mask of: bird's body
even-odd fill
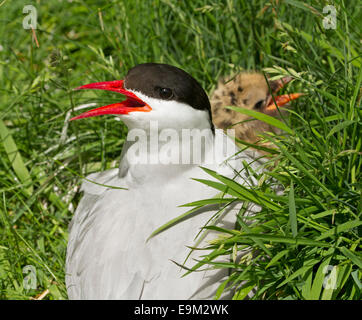
[[[209,299],[213,298],[220,283],[228,274],[224,269],[194,272],[181,279],[185,270],[175,263],[183,264],[191,250],[187,246],[205,247],[208,240],[214,237],[211,231],[198,243],[194,241],[203,226],[218,212],[219,206],[212,206],[196,213],[147,241],[152,232],[162,225],[186,212],[188,208],[178,206],[191,202],[214,197],[218,191],[192,179],[214,180],[199,167],[206,167],[230,178],[235,178],[241,183],[252,183],[243,170],[242,159],[249,163],[254,160],[246,153],[239,154],[237,159],[233,158],[237,150],[235,143],[220,130],[214,131],[211,121],[209,101],[205,93],[195,80],[179,69],[165,65],[147,64],[130,70],[124,82],[100,83],[84,86],[121,92],[129,99],[118,104],[92,110],[75,118],[80,118],[107,113],[118,113],[129,129],[127,140],[122,152],[120,168],[90,175],[81,187],[84,193],[71,223],[67,253],[66,272],[66,281],[69,298],[74,299]],[[225,209],[214,223],[227,228],[234,228],[238,203]],[[189,267],[193,266],[207,251],[194,250],[185,264]],[[192,140],[184,139],[189,134]],[[157,81],[151,76],[156,73]],[[170,86],[171,93],[164,86]],[[144,83],[138,88],[137,83]]]
[[[209,250],[194,250],[188,258],[191,249],[186,246],[203,248],[216,236],[211,229],[195,240],[202,227],[212,220],[213,224],[230,229],[234,228],[236,217],[242,203],[234,202],[219,213],[220,205],[203,207],[189,215],[180,222],[147,240],[154,230],[191,209],[179,206],[198,200],[209,199],[217,195],[218,191],[194,179],[215,180],[200,167],[205,167],[248,186],[257,182],[244,168],[243,162],[249,163],[255,172],[260,164],[255,162],[254,155],[246,152],[236,154],[238,149],[233,139],[224,135],[223,130],[214,130],[211,120],[211,108],[206,94],[196,80],[180,69],[162,64],[143,64],[131,69],[124,80],[96,83],[84,86],[79,89],[100,89],[120,92],[128,97],[125,101],[89,111],[72,119],[79,119],[104,114],[118,114],[129,129],[127,139],[122,151],[120,168],[89,175],[81,188],[84,193],[70,225],[66,265],[66,281],[69,299],[213,299],[218,287],[229,273],[227,269],[216,269],[193,272],[181,278],[185,270],[180,267],[188,256],[185,266],[192,267]],[[247,214],[251,214],[259,208],[251,205]],[[230,257],[221,257],[221,261],[229,261]]]
[[[177,206],[194,201],[214,197],[217,191],[191,179],[209,179],[211,178],[196,165],[173,166],[151,165],[143,165],[136,167],[129,167],[124,177],[119,177],[119,169],[114,169],[92,175],[87,178],[102,184],[119,187],[125,187],[130,190],[112,189],[86,182],[81,186],[85,194],[79,205],[70,230],[67,273],[71,274],[67,281],[69,298],[87,299],[212,299],[218,286],[227,275],[226,271],[193,272],[184,278],[180,277],[185,271],[172,261],[182,264],[190,251],[186,246],[195,246],[194,240],[200,229],[217,211],[215,207],[173,226],[146,242],[148,237],[160,226],[186,212],[187,208]],[[231,229],[234,229],[236,206],[227,208],[217,225]],[[226,166],[217,168],[213,165],[206,165],[211,169],[216,170],[229,177],[235,177],[235,171]],[[191,267],[204,251],[195,251],[186,265]],[[207,240],[216,235],[210,234],[199,246],[204,247]],[[251,158],[244,154],[242,159],[251,162]]]

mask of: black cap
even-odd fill
[[[184,103],[198,110],[204,110],[208,112],[211,120],[211,109],[209,100],[207,95],[199,83],[190,75],[181,69],[167,64],[149,63],[140,64],[129,70],[124,83],[126,89],[137,91],[149,97],[165,100],[172,100]]]

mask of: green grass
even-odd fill
[[[125,126],[110,116],[67,124],[66,118],[79,105],[92,102],[111,103],[118,97],[97,92],[75,92],[71,89],[89,82],[121,79],[129,68],[136,64],[151,61],[173,64],[189,72],[211,93],[219,77],[243,69],[265,70],[272,76],[290,74],[296,79],[287,89],[307,93],[296,101],[290,118],[281,123],[289,134],[266,137],[278,146],[279,150],[270,161],[270,171],[262,174],[250,172],[260,178],[259,185],[247,190],[225,178],[209,171],[220,182],[213,187],[238,199],[260,203],[263,208],[251,221],[240,212],[235,230],[220,230],[220,237],[210,244],[213,254],[194,266],[204,268],[206,264],[220,268],[233,267],[229,279],[219,289],[218,295],[224,290],[236,289],[235,299],[243,299],[253,287],[257,287],[254,299],[361,299],[361,252],[361,106],[361,7],[358,1],[333,1],[337,11],[337,29],[324,30],[322,22],[325,1],[310,1],[308,6],[299,1],[169,1],[50,1],[33,4],[38,10],[37,47],[31,32],[22,28],[23,8],[29,1],[0,1],[0,154],[0,299],[28,299],[45,292],[45,299],[65,299],[64,266],[67,238],[67,226],[80,197],[79,188],[82,175],[116,166],[126,132]],[[36,267],[37,288],[27,290],[23,287],[27,264]],[[251,247],[254,258],[234,259],[244,247]],[[211,260],[218,255],[231,256],[230,263],[219,265]],[[337,282],[333,290],[323,285],[331,273],[336,276]],[[285,187],[284,195],[276,195],[272,185],[278,182]]]

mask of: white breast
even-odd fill
[[[216,212],[215,208],[192,217],[172,227],[146,242],[151,233],[166,222],[184,213],[187,209],[178,206],[189,202],[213,197],[218,192],[190,178],[196,178],[214,180],[196,165],[174,166],[148,165],[133,167],[128,164],[122,164],[128,166],[120,178],[118,168],[91,175],[87,178],[100,184],[129,188],[129,190],[113,189],[96,185],[86,181],[82,186],[84,194],[71,223],[67,256],[66,282],[70,299],[212,299],[218,286],[227,275],[225,270],[221,271],[195,272],[181,279],[184,272],[172,260],[182,264],[189,252],[188,246],[195,246],[194,239],[200,229]],[[234,205],[227,210],[218,225],[233,229],[238,205]],[[233,170],[227,166],[219,167],[214,164],[207,167],[230,176],[234,176]],[[200,259],[200,254],[206,254],[197,250],[189,259],[187,264],[188,268],[194,264],[193,258]],[[235,169],[240,171],[242,160],[232,162]],[[248,162],[254,160],[245,154],[240,154]],[[211,232],[203,243],[214,236]],[[139,178],[146,177],[140,181],[134,177],[135,173]]]

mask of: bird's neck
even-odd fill
[[[211,128],[200,129],[196,128],[182,129],[168,128],[160,129],[155,122],[146,129],[134,128],[129,130],[126,143],[123,150],[122,159],[123,164],[127,164],[128,169],[134,166],[152,166],[161,166],[165,167],[175,165],[200,165],[205,162],[207,155],[213,146],[214,134]]]
[[[153,179],[155,183],[160,183],[195,167],[204,166],[216,169],[223,163],[235,155],[238,151],[237,147],[233,139],[224,134],[222,130],[216,129],[215,131],[210,128],[200,129],[196,128],[188,129],[176,129],[172,128],[159,130],[156,126],[151,125],[149,130],[133,129],[129,130],[126,142],[123,148],[121,158],[119,174],[120,178],[127,177],[132,182],[143,184],[145,179]]]

